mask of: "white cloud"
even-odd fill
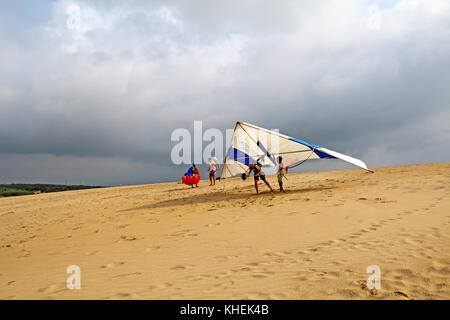
[[[51,155],[89,158],[100,163],[108,157],[126,159],[135,167],[141,161],[168,168],[167,161],[170,157],[169,136],[174,128],[191,126],[193,120],[203,119],[208,127],[230,128],[237,119],[281,130],[289,134],[360,156],[376,153],[380,131],[392,136],[406,147],[405,156],[413,161],[425,161],[407,130],[419,129],[417,119],[434,117],[449,107],[449,57],[448,27],[450,20],[448,1],[400,1],[389,8],[377,2],[344,1],[290,1],[261,4],[255,1],[199,2],[133,1],[129,2],[81,1],[60,0],[54,2],[50,20],[29,30],[29,37],[0,37],[0,112],[1,152],[15,154],[45,153]],[[448,155],[438,152],[449,133],[441,130],[430,144],[426,159],[445,159]],[[379,11],[379,28],[367,28],[368,7],[375,4]],[[79,25],[73,15],[78,9],[80,14]],[[425,120],[424,127],[434,127],[434,123]],[[395,149],[392,145],[385,145],[387,151]],[[419,132],[431,132],[421,127]],[[371,165],[384,162],[377,160]]]

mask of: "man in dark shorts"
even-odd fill
[[[259,179],[260,179],[265,182],[265,183],[270,189],[273,193],[273,190],[269,183],[267,181],[264,174],[263,173],[259,164],[255,164],[251,163],[253,164],[249,164],[249,170],[247,175],[249,176],[253,170],[254,175],[254,179],[256,192],[257,194],[259,193],[258,188],[258,183]]]

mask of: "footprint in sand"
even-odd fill
[[[405,268],[401,268],[403,269],[396,269],[395,268],[394,273],[402,275],[402,276],[411,277],[415,274],[414,273],[411,269]]]
[[[397,296],[401,296],[405,298],[409,298],[409,296],[405,293],[402,291],[400,291],[398,290],[393,293]]]
[[[259,292],[255,292],[253,293],[249,293],[245,295],[243,299],[246,300],[268,300],[269,298],[270,297],[266,294]],[[242,300],[242,297],[241,298]]]
[[[174,286],[172,285],[174,284],[167,282],[159,284],[155,287],[158,289],[166,289]]]
[[[66,291],[66,285],[65,283],[62,283],[58,284],[54,284],[44,288],[39,289],[38,292],[48,294],[52,294],[64,291],[65,289]]]
[[[188,269],[192,267],[192,265],[177,265],[173,267],[172,266],[171,270],[176,271],[180,271]]]
[[[432,267],[427,268],[427,271],[430,273],[437,274],[443,276],[449,276],[450,274],[450,269],[448,266],[442,267],[430,266]]]
[[[122,235],[120,238],[123,240],[128,241],[132,241],[137,240],[137,237],[130,235]]]
[[[375,289],[370,289],[368,288],[365,280],[358,280],[360,281],[355,281],[354,283],[360,286],[362,290],[366,291],[369,295],[370,296],[376,296],[378,293],[379,292]]]
[[[31,255],[30,252],[23,250],[22,249],[22,253],[19,257],[18,255],[18,258],[25,258],[30,256]]]
[[[350,289],[342,289],[337,291],[338,294],[345,297],[346,298],[356,298],[361,296],[361,294],[354,290]]]
[[[134,272],[136,273],[120,274],[116,276],[112,277],[112,280],[117,280],[133,276],[138,276],[142,274],[141,272]]]
[[[254,267],[258,266],[260,264],[257,262],[251,262],[253,263],[248,263],[247,266]]]
[[[205,280],[212,277],[211,275],[197,275],[195,276],[191,278],[190,277],[190,281],[200,281]]]
[[[110,297],[108,297],[105,299],[118,300],[135,299],[139,297],[135,294],[125,293],[118,293]]]
[[[149,247],[144,250],[147,252],[152,252],[156,250],[158,250],[162,247],[158,246],[153,246],[155,247]]]
[[[237,255],[220,255],[222,256],[217,256],[213,258],[219,262],[223,262],[227,260],[234,259],[240,257]]]
[[[214,287],[221,287],[222,289],[226,289],[233,285],[234,285],[235,282],[231,280],[227,281],[220,283],[215,284]]]
[[[102,265],[101,268],[105,268],[109,269],[117,267],[122,265],[126,262],[120,262],[116,263],[109,263],[105,265]]]
[[[253,269],[252,272],[251,276],[254,278],[267,278],[269,276],[274,274],[274,272],[268,271],[264,269]]]

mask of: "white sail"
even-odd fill
[[[366,164],[361,160],[291,137],[253,125],[242,122],[237,122],[234,131],[224,162],[220,178],[222,179],[237,176],[247,171],[249,163],[254,163],[258,162],[264,166],[276,166],[276,158],[280,155],[283,159],[283,163],[287,166],[291,166],[305,160],[325,158],[334,159],[339,159],[369,171]]]

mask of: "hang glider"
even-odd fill
[[[249,163],[259,163],[263,166],[277,166],[277,156],[282,156],[284,165],[291,168],[311,159],[339,159],[366,170],[370,171],[365,163],[360,160],[301,140],[243,122],[237,122],[234,131],[229,148],[226,155],[220,178],[223,179],[240,175],[248,170]]]

